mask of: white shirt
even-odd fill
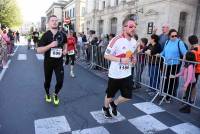
[[[105,50],[105,55],[112,55],[120,58],[124,58],[126,57],[126,53],[127,51],[131,51],[133,54],[137,48],[137,44],[136,40],[132,38],[130,41],[125,38],[124,36],[120,35],[118,35],[112,39],[107,47],[106,52]],[[131,75],[131,63],[129,64],[123,64],[119,62],[113,61],[111,61],[111,64],[110,64],[108,76],[111,78],[118,79],[125,78]]]
[[[83,46],[82,37],[78,37],[78,44],[79,46]]]

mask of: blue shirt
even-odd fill
[[[180,40],[180,43],[179,41],[180,53],[181,51],[182,55],[185,55],[187,51],[187,50],[183,42],[184,41],[181,41],[180,39],[176,39],[177,40],[169,40],[168,43],[166,41],[165,46],[163,50],[160,55],[164,57],[165,61],[166,64],[169,65],[176,65],[180,63],[179,59],[180,59],[178,44],[178,41]]]
[[[166,41],[170,39],[169,38],[167,34],[161,34],[159,37],[159,43],[161,46],[162,51],[163,50],[165,45]]]

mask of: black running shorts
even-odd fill
[[[109,78],[108,82],[108,86],[106,91],[107,97],[107,98],[111,98],[115,97],[115,95],[120,89],[121,95],[121,96],[125,98],[130,99],[132,98],[132,80],[131,76],[128,77],[120,79],[117,79]]]

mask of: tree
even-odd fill
[[[20,10],[17,4],[16,0],[0,0],[0,24],[5,25],[9,27],[16,27],[21,25],[22,23],[21,15]]]

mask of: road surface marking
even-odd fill
[[[157,133],[155,132],[161,131],[169,128],[164,124],[150,115],[146,115],[144,116],[137,117],[129,120],[128,121],[132,124],[138,129],[142,132],[146,134]]]
[[[71,131],[71,129],[68,122],[65,117],[66,116],[56,116],[58,117],[53,117],[49,118],[39,119],[34,121],[35,127],[35,134],[57,134]]]
[[[119,122],[125,120],[125,117],[123,116],[118,112],[118,115],[116,117],[112,116],[114,117],[110,119],[106,119],[103,114],[102,111],[92,111],[94,112],[90,112],[93,117],[97,122],[101,124],[106,123],[112,123]]]
[[[143,103],[138,103],[134,104],[132,104],[140,110],[146,113],[147,114],[151,114],[155,113],[164,112],[165,110],[158,106],[150,102],[141,102]]]
[[[19,54],[17,60],[27,60],[27,55],[25,54]]]
[[[170,128],[171,130],[178,134],[200,134],[200,128],[197,127],[190,123],[183,123],[178,125],[177,125]]]

